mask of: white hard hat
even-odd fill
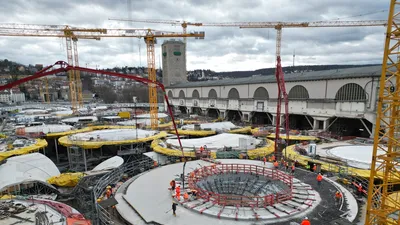
[[[304,219],[308,220],[308,219],[307,215]]]

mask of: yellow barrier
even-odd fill
[[[237,129],[231,130],[227,133],[242,134],[247,134],[251,133],[251,127],[249,126],[245,127],[244,127]]]
[[[179,134],[179,135],[192,136],[204,137],[214,135],[216,134],[216,131],[208,130],[183,130],[179,129],[177,130]],[[168,132],[170,133],[173,134],[176,134],[175,130],[172,130]]]
[[[295,146],[296,145],[292,145],[287,147],[287,154],[289,158],[293,160],[297,160],[299,164],[306,165],[309,163],[307,162],[312,162],[316,163],[321,164],[321,169],[325,171],[328,171],[338,173],[340,168],[344,168],[336,164],[332,164],[319,160],[315,160],[300,154],[296,151],[294,150]],[[349,173],[365,178],[369,178],[370,176],[370,170],[363,169],[359,169],[350,167],[348,169]],[[283,153],[284,155],[286,150],[284,150]]]
[[[6,138],[8,137],[4,134],[0,134],[0,138]]]
[[[16,198],[16,196],[12,195],[2,195],[4,196],[0,196],[0,200],[8,200]]]
[[[289,140],[293,140],[306,141],[313,141],[320,140],[316,137],[312,136],[310,136],[294,135],[289,135]],[[274,139],[275,139],[275,134],[271,134],[267,136],[267,138]],[[280,138],[285,139],[286,139],[286,134],[280,134]]]
[[[50,184],[55,185],[61,187],[75,187],[78,183],[80,179],[85,175],[82,173],[76,172],[78,173],[64,173],[57,176],[53,176],[46,181]]]
[[[160,140],[154,140],[151,144],[151,148],[156,152],[164,155],[171,156],[182,157],[182,151],[177,149],[172,149],[163,147],[158,144],[162,141]],[[184,156],[187,157],[195,158],[196,157],[195,152],[191,151],[192,152],[184,151]]]
[[[59,144],[60,144],[67,147],[72,146],[78,146],[85,149],[96,149],[101,147],[104,145],[121,145],[139,143],[151,141],[156,139],[163,138],[167,136],[167,132],[161,132],[153,136],[137,139],[128,140],[112,141],[75,141],[70,140],[68,136],[64,136],[58,139]]]
[[[250,159],[254,159],[261,158],[268,155],[272,154],[274,151],[274,141],[268,140],[267,138],[267,146],[266,146],[259,148],[247,151],[247,154]]]
[[[36,143],[32,145],[23,147],[18,149],[4,152],[0,152],[0,161],[2,161],[9,157],[17,155],[21,155],[28,154],[34,152],[36,152],[45,147],[48,145],[47,141],[43,139],[36,139]]]
[[[250,159],[255,159],[263,157],[270,154],[274,152],[274,142],[270,140],[267,140],[268,145],[264,147],[259,148],[250,150],[247,151],[247,155],[248,155]],[[174,149],[163,147],[160,144],[161,140],[154,140],[151,144],[151,148],[156,152],[164,155],[171,156],[181,157],[182,156],[182,152],[178,149]],[[196,156],[195,152],[193,151],[184,151],[184,156],[187,157],[195,158]],[[216,152],[211,152],[211,157],[215,159],[216,158]]]

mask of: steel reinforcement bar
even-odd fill
[[[244,164],[214,164],[209,166],[205,166],[193,171],[189,174],[188,183],[189,187],[197,191],[199,197],[207,200],[219,205],[225,205],[223,206],[232,205],[230,206],[238,205],[244,207],[264,207],[288,200],[292,198],[293,180],[293,176],[287,174],[281,171],[260,166]],[[211,192],[197,186],[197,183],[205,178],[214,175],[223,174],[226,173],[236,174],[240,173],[263,176],[271,180],[280,180],[289,188],[279,192],[263,196],[247,196],[222,194]]]

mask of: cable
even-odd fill
[[[389,11],[386,8],[385,10],[373,11],[362,14],[354,15],[346,17],[344,17],[333,19],[328,20],[314,21],[316,22],[320,22],[333,21],[345,19],[357,17],[361,17],[363,16],[375,14]]]

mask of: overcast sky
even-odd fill
[[[387,19],[389,1],[363,0],[229,0],[79,0],[2,0],[0,10],[0,22],[5,23],[45,24],[55,24],[88,27],[114,28],[118,27],[135,28],[149,28],[180,32],[182,28],[178,26],[111,21],[107,18],[181,20],[207,23],[262,21],[297,21],[356,20]],[[348,64],[382,63],[385,27],[360,27],[358,28],[314,28],[284,29],[282,43],[282,61],[284,66],[292,65],[294,50],[296,54],[295,65]],[[187,52],[187,70],[200,69],[209,69],[217,71],[252,70],[274,66],[275,58],[275,43],[276,33],[274,29],[249,29],[210,27],[188,27],[188,31],[205,31],[207,37],[203,40],[188,39]],[[119,66],[146,66],[146,47],[143,39],[106,38],[99,41],[91,40],[79,40],[78,44],[80,65],[94,68],[97,64],[101,68]],[[66,60],[65,40],[57,38],[25,37],[0,37],[0,57],[26,64],[51,64],[58,60]],[[156,66],[160,66],[160,44],[163,40],[158,40]]]

